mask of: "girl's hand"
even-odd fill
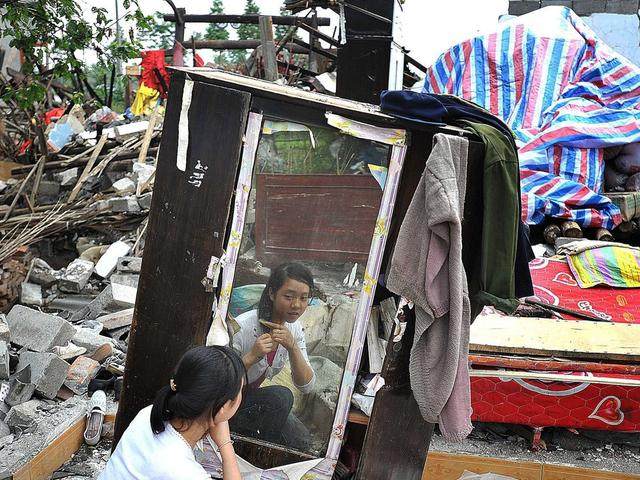
[[[294,338],[290,330],[283,325],[276,325],[271,332],[271,336],[273,340],[277,343],[281,345],[289,351],[291,351],[296,345]]]
[[[215,443],[218,448],[222,445],[230,443],[231,438],[229,425],[227,420],[222,422],[216,423],[209,428],[209,434],[212,439]]]
[[[274,341],[271,334],[266,333],[260,336],[255,342],[251,350],[251,355],[257,360],[272,352],[275,347]]]

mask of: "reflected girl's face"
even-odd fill
[[[273,303],[272,320],[279,323],[294,323],[303,314],[308,305],[310,297],[310,289],[307,284],[293,279],[287,279],[281,287],[274,293],[270,291],[270,297]]]

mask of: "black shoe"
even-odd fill
[[[91,394],[98,390],[102,390],[106,392],[114,388],[116,379],[116,376],[112,373],[103,368],[101,369],[95,378],[90,381],[88,387],[88,393]]]

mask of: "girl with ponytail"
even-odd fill
[[[193,451],[198,441],[209,435],[216,445],[223,464],[222,479],[227,480],[237,480],[241,478],[230,434],[228,422],[237,410],[241,402],[246,373],[245,367],[239,355],[229,347],[202,346],[191,349],[182,357],[170,382],[157,393],[154,403],[140,411],[124,433],[117,447],[98,480],[210,480],[210,476],[196,460]]]

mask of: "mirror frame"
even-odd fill
[[[318,463],[304,474],[305,480],[330,480],[335,470],[343,440],[349,412],[351,397],[355,387],[359,367],[366,339],[366,333],[390,224],[407,147],[407,133],[404,129],[379,127],[346,118],[325,111],[328,126],[355,137],[377,141],[391,146],[387,175],[373,233],[350,343],[341,383],[329,441],[325,457],[317,457]],[[219,294],[214,306],[213,323],[207,339],[207,345],[228,344],[230,339],[225,320],[229,305],[239,250],[243,232],[250,191],[253,187],[252,180],[258,144],[262,130],[263,114],[250,112],[247,123],[239,173],[237,182],[231,229],[223,257],[218,264],[222,271],[222,280]],[[245,437],[237,437],[243,441],[262,447],[292,450],[279,445],[275,445]],[[302,457],[309,455],[293,450]],[[278,469],[287,465],[272,467]]]

